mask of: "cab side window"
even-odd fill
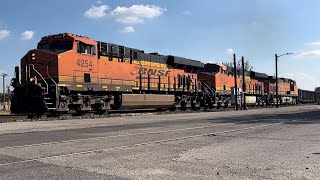
[[[96,47],[94,46],[92,46],[91,50],[92,48],[92,55],[96,55]]]
[[[77,42],[77,53],[81,54],[80,53],[82,52],[80,42]]]
[[[90,45],[84,45],[84,52],[81,53],[87,54],[91,54],[91,49]]]
[[[77,41],[77,53],[81,54],[96,55],[96,50],[95,46],[83,43],[84,42]]]

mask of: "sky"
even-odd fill
[[[119,44],[151,52],[156,52],[166,55],[176,55],[205,62],[218,63],[232,61],[232,53],[236,54],[239,61],[242,56],[252,64],[253,70],[271,75],[275,75],[275,54],[294,53],[293,55],[279,57],[278,68],[279,76],[295,79],[299,88],[310,90],[320,86],[320,23],[316,20],[320,19],[320,1],[316,0],[301,1],[295,0],[197,0],[84,0],[20,0],[16,1],[6,0],[1,0],[0,13],[0,73],[7,73],[6,83],[8,84],[13,75],[14,66],[20,65],[20,59],[30,50],[36,48],[37,44],[43,36],[67,32],[87,36],[95,40]],[[2,88],[2,80],[0,80],[0,92]]]

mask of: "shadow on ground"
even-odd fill
[[[208,119],[206,120],[211,121],[215,123],[227,123],[248,124],[255,124],[267,122],[270,123],[282,122],[286,124],[316,124],[320,123],[320,110],[311,110],[313,111],[301,112],[291,112],[287,114],[274,114],[248,115],[236,117],[228,117],[221,119]],[[257,121],[252,121],[255,120]]]

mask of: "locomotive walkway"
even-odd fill
[[[163,115],[151,115],[109,118],[105,119],[70,120],[43,122],[30,122],[6,123],[0,124],[0,179],[320,179],[320,106],[309,105],[301,106],[284,107],[277,109],[257,109],[248,111],[228,112],[190,113]]]

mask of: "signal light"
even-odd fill
[[[32,58],[30,59],[35,60],[36,59],[35,55],[37,54],[33,53],[31,54]]]

